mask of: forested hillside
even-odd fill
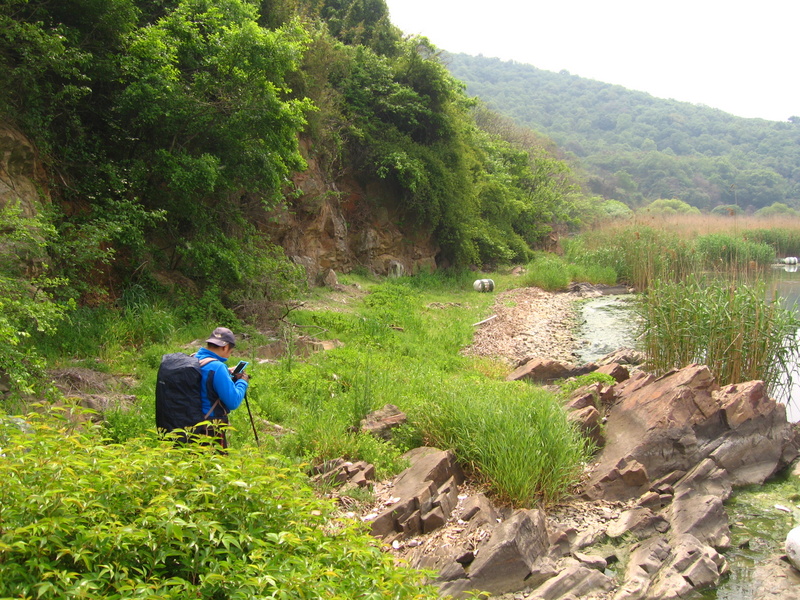
[[[132,281],[150,287],[149,273],[155,268],[177,268],[201,286],[229,290],[228,303],[265,288],[264,273],[281,273],[265,235],[274,207],[305,208],[337,194],[338,183],[350,176],[366,186],[372,181],[382,182],[382,192],[369,199],[372,204],[391,204],[407,234],[423,228],[440,247],[443,265],[491,264],[523,259],[546,239],[553,228],[593,213],[592,201],[581,196],[565,164],[547,150],[548,140],[498,126],[492,118],[477,125],[471,101],[440,61],[437,49],[423,39],[405,39],[389,20],[383,0],[111,0],[99,3],[92,0],[7,0],[0,9],[0,116],[33,140],[46,176],[40,183],[54,201],[47,217],[55,228],[50,243],[50,263],[72,288],[68,296],[101,298],[112,286],[122,291]],[[326,176],[316,198],[304,198],[291,180],[311,158]],[[103,272],[90,279],[75,276],[87,269]]]
[[[788,117],[786,122],[739,118],[710,107],[656,98],[648,94],[571,75],[567,72],[553,73],[529,65],[490,58],[448,54],[446,62],[453,75],[466,83],[468,93],[479,97],[491,108],[524,125],[551,136],[560,146],[574,155],[590,174],[589,185],[594,193],[622,201],[633,207],[658,199],[680,199],[705,211],[721,205],[737,205],[742,209],[754,211],[778,202],[797,208],[800,204],[800,117]]]
[[[30,371],[30,332],[48,333],[78,306],[121,310],[162,299],[185,310],[184,319],[209,319],[227,323],[262,318],[265,309],[297,295],[307,280],[309,264],[288,259],[272,232],[281,218],[289,229],[303,228],[295,215],[322,214],[318,234],[330,237],[333,252],[353,252],[349,265],[373,269],[374,237],[390,227],[399,247],[417,237],[435,249],[435,266],[468,267],[523,261],[551,241],[551,234],[597,217],[604,209],[601,198],[584,194],[566,163],[555,155],[552,141],[479,108],[441,62],[438,50],[425,39],[405,38],[391,22],[382,0],[8,0],[0,4],[0,139],[6,170],[0,191],[0,330],[15,350],[0,358],[0,365],[21,385]],[[313,163],[312,184],[297,184]],[[24,171],[29,179],[23,187],[12,179]]]

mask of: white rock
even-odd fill
[[[800,570],[800,527],[796,527],[788,533],[785,544],[785,548],[787,556],[794,567]]]

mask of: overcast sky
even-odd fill
[[[800,113],[800,2],[796,0],[757,0],[749,2],[725,0],[542,0],[387,0],[392,22],[407,34],[427,36],[439,49],[526,63],[548,71],[566,70],[575,75],[646,92],[656,96],[711,106],[742,117],[755,117],[783,121]]]

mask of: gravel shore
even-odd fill
[[[563,362],[572,363],[576,361],[575,351],[578,343],[574,333],[577,324],[574,303],[581,297],[570,293],[552,293],[533,287],[509,290],[498,294],[491,313],[486,322],[478,326],[472,344],[462,351],[466,355],[489,357],[504,361],[513,367],[531,358],[545,358]]]

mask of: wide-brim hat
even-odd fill
[[[223,327],[217,327],[206,341],[207,344],[212,344],[221,347],[227,345],[235,346],[236,340],[234,334],[230,329]]]

